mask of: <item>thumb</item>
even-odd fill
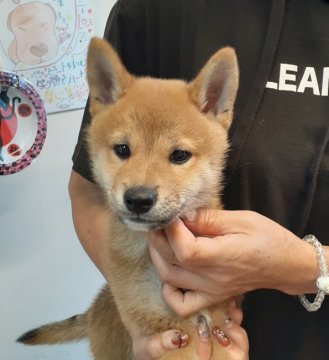
[[[205,209],[199,209],[194,215],[192,219],[184,219],[184,222],[187,228],[197,235],[208,236],[213,236],[222,235],[226,233],[227,227],[227,223],[230,219],[232,211],[219,210],[209,209],[203,208]]]

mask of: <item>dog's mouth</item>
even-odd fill
[[[190,214],[195,213],[195,209],[199,207],[194,206],[190,203],[183,203],[180,208],[173,211],[167,212],[167,214],[157,215],[146,214],[142,214],[138,215],[120,211],[117,213],[120,220],[123,223],[132,230],[144,231],[159,230],[164,228],[179,218],[189,218]]]
[[[176,217],[165,218],[161,219],[148,219],[140,217],[121,217],[120,215],[120,220],[130,228],[130,229],[135,230],[146,231],[162,229],[163,228],[170,224]]]

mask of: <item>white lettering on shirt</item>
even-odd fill
[[[290,81],[295,82],[296,80],[296,74],[291,73],[293,72],[296,73],[298,69],[299,68],[295,65],[287,64],[281,64],[280,67],[279,86],[279,90],[292,91],[296,92],[296,85],[292,84],[288,84],[287,81]]]
[[[278,82],[268,81],[266,85],[266,88],[279,91],[289,91],[299,93],[303,93],[308,92],[318,96],[329,96],[329,67],[325,67],[321,69],[322,73],[318,70],[313,67],[303,67],[292,64],[281,63],[280,66],[279,77]],[[301,80],[297,80],[298,77]],[[321,83],[321,89],[319,88]],[[322,76],[322,82],[321,79],[321,74]]]
[[[315,69],[311,67],[306,67],[305,71],[302,78],[297,91],[301,93],[304,93],[306,88],[310,88],[313,89],[313,94],[316,95],[320,95],[319,87],[315,71]]]
[[[322,90],[321,95],[324,96],[328,96],[329,80],[329,67],[325,67],[323,70]]]

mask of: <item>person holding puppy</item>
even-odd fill
[[[326,24],[329,14],[329,2],[324,0],[235,0],[198,1],[184,0],[119,0],[112,10],[104,35],[116,48],[128,70],[135,75],[190,79],[195,75],[209,55],[221,47],[229,45],[236,49],[240,68],[240,83],[233,124],[230,130],[231,146],[228,159],[223,197],[226,210],[201,209],[186,219],[177,221],[161,232],[151,234],[149,244],[151,257],[163,282],[163,295],[168,304],[179,314],[184,316],[242,293],[247,293],[243,302],[244,318],[242,325],[246,329],[250,343],[250,357],[254,360],[290,360],[327,359],[329,350],[326,334],[328,330],[329,303],[327,293],[326,259],[329,259],[329,231],[327,226],[329,209],[329,128],[328,117],[329,69],[329,30]],[[74,221],[79,240],[101,271],[106,222],[106,207],[97,186],[93,181],[84,144],[84,132],[81,131],[74,156],[74,164],[69,187]],[[233,307],[228,329],[219,329],[230,342],[227,348],[235,359],[247,359],[248,343],[244,330],[240,327],[241,312]],[[150,338],[134,338],[134,348],[138,359],[155,359],[172,347],[173,331]],[[316,304],[310,305],[315,295],[308,296],[309,302],[296,295],[318,294]],[[90,117],[86,110],[82,128],[88,125]],[[179,288],[185,288],[190,290],[182,293]],[[305,238],[309,233],[315,236]]]

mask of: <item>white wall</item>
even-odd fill
[[[8,176],[0,176],[0,360],[86,360],[91,358],[86,343],[44,347],[29,347],[14,343],[15,339],[25,331],[45,323],[65,318],[85,310],[103,283],[103,279],[82,249],[73,229],[67,186],[71,167],[71,157],[77,137],[83,111],[79,110],[70,112],[56,114],[48,116],[48,129],[46,142],[40,155],[28,168],[16,174]],[[95,0],[94,4],[98,14],[96,34],[102,34],[107,16],[115,1]]]

